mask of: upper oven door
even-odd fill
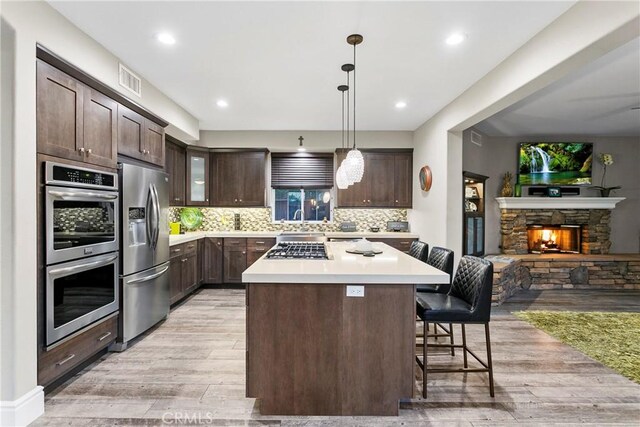
[[[46,222],[46,261],[47,265],[118,250],[119,205],[117,192],[52,186],[47,186],[45,190],[46,198],[45,208]]]

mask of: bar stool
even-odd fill
[[[456,272],[451,288],[447,294],[435,293],[421,293],[419,304],[426,309],[419,313],[420,317],[424,322],[451,323],[461,324],[462,338],[462,345],[448,344],[434,344],[428,345],[425,338],[422,361],[416,355],[416,360],[423,372],[423,398],[427,397],[427,373],[470,372],[488,372],[490,385],[490,396],[494,398],[493,367],[492,363],[489,327],[493,278],[493,264],[487,260],[470,256],[464,256],[461,260]],[[428,347],[445,348],[462,348],[464,368],[455,369],[427,368],[427,359]],[[467,346],[465,324],[484,324],[487,358],[486,362],[482,360],[471,350]],[[483,368],[469,368],[467,357],[468,353],[481,364]]]
[[[411,244],[408,254],[413,257],[423,262],[426,262],[428,256],[429,250],[429,245],[426,243],[418,240],[414,240]]]
[[[442,271],[446,272],[449,276],[449,282],[441,284],[423,284],[417,286],[416,311],[418,314],[425,309],[418,302],[422,293],[441,293],[445,294],[449,292],[453,278],[454,251],[440,247],[434,247],[429,254],[426,263]],[[427,334],[428,328],[427,324],[424,325],[424,331],[423,335],[425,339],[429,337],[435,337],[436,341],[440,337],[448,337],[451,343],[454,344],[453,328],[450,323],[448,329],[444,326],[435,322],[433,325],[434,334]],[[455,357],[455,348],[451,347],[451,355]],[[438,327],[445,333],[438,334]]]

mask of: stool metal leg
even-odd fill
[[[450,323],[449,324],[450,339],[451,347],[451,355],[454,356],[455,356],[454,337],[454,330],[452,325],[454,324]]]
[[[490,385],[490,396],[494,398],[494,391],[493,370],[491,352],[490,334],[489,329],[489,324],[488,321],[485,325],[485,334],[487,354],[487,361],[489,377]]]
[[[461,326],[463,345],[463,354],[464,368],[468,368],[467,352],[466,333],[465,324],[463,323],[462,322]]]
[[[423,353],[423,389],[422,394],[423,398],[427,399],[427,332],[428,324],[425,320],[424,325],[424,330]]]

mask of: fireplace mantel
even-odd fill
[[[626,199],[623,197],[562,197],[558,198],[542,197],[499,197],[495,199],[498,203],[500,209],[614,209],[617,203]]]

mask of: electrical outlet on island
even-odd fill
[[[347,285],[346,290],[346,296],[349,297],[364,297],[364,285]]]

